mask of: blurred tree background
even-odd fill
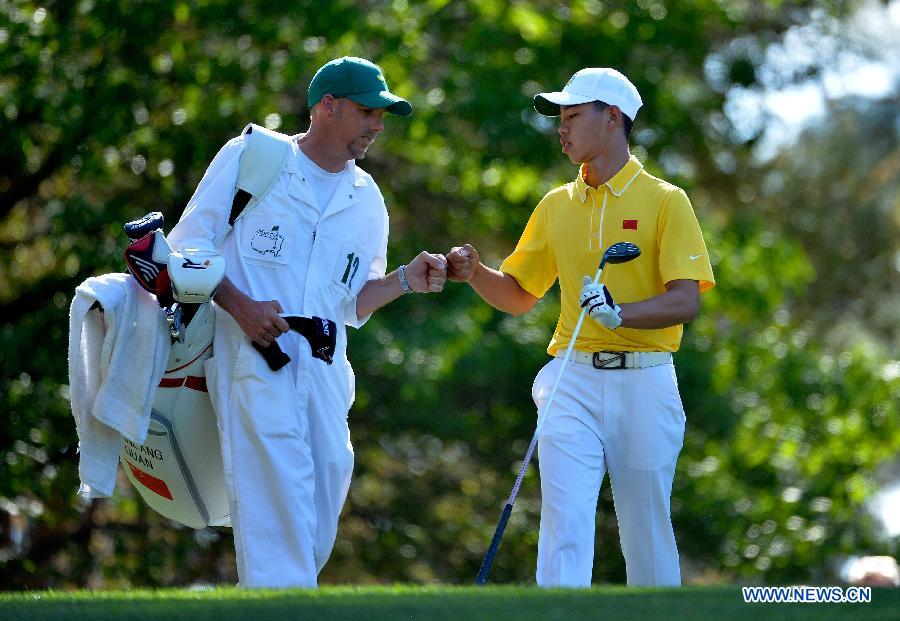
[[[718,280],[676,358],[689,425],[673,493],[674,522],[688,581],[778,582],[834,579],[835,560],[853,553],[899,554],[898,537],[875,522],[866,506],[875,490],[895,481],[900,434],[898,227],[900,223],[900,83],[875,96],[831,95],[798,134],[775,112],[803,112],[804,100],[767,99],[768,94],[856,72],[848,58],[896,63],[897,2],[704,0],[696,1],[335,0],[331,2],[82,0],[40,3],[0,0],[0,589],[229,584],[236,580],[230,532],[181,528],[148,511],[123,478],[113,499],[89,503],[77,499],[76,435],[67,397],[67,312],[76,285],[89,276],[123,269],[121,223],[158,209],[174,224],[216,150],[250,121],[294,134],[307,127],[306,86],[317,67],[340,54],[363,55],[382,65],[391,88],[415,104],[411,119],[392,118],[363,165],[379,181],[391,214],[390,269],[422,250],[443,251],[468,240],[495,266],[511,251],[533,207],[547,190],[574,177],[574,167],[559,153],[554,124],[531,110],[533,94],[559,88],[583,66],[615,66],[633,79],[646,102],[635,124],[632,149],[650,170],[686,188],[704,228]],[[536,422],[529,392],[559,310],[556,292],[520,319],[506,316],[481,303],[468,287],[450,284],[441,296],[404,296],[349,336],[358,394],[349,418],[358,462],[333,556],[320,579],[328,583],[473,581]],[[533,582],[540,497],[535,463],[527,477],[491,576],[497,582]],[[625,582],[609,486],[599,505],[596,582]]]

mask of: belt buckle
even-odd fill
[[[592,358],[592,365],[595,369],[608,370],[626,369],[626,354],[623,352],[594,352]],[[601,360],[600,353],[611,354],[611,358],[605,358]]]

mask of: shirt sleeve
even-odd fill
[[[240,159],[244,144],[243,136],[239,136],[226,143],[219,151],[207,169],[177,224],[168,234],[167,239],[174,249],[194,248],[212,251],[230,227],[228,223],[237,178]]]
[[[558,275],[556,258],[550,247],[548,240],[547,219],[547,205],[543,199],[534,210],[513,253],[502,262],[500,271],[514,277],[520,286],[531,295],[541,298],[554,283]]]
[[[363,285],[370,280],[380,279],[385,276],[387,264],[387,250],[389,231],[389,219],[386,208],[384,208],[383,225],[383,232],[379,250],[370,263],[366,280]],[[363,317],[358,317],[357,308],[358,291],[357,295],[350,298],[344,303],[344,321],[346,325],[356,328],[359,328],[367,322],[371,316],[371,312]]]
[[[698,280],[700,292],[706,292],[716,286],[708,254],[699,223],[688,198],[681,188],[669,193],[667,204],[661,213],[662,219],[659,229],[659,261],[660,273],[665,283],[675,280]]]

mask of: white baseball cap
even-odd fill
[[[585,68],[575,73],[561,91],[556,92],[540,93],[534,96],[534,108],[544,116],[560,116],[560,105],[567,106],[577,105],[594,101],[599,101],[616,106],[633,121],[637,112],[642,105],[642,100],[635,86],[620,72],[611,68]]]

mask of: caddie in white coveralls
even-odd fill
[[[628,141],[632,123],[642,102],[636,88],[624,75],[610,68],[587,68],[576,73],[562,91],[535,95],[534,108],[544,116],[560,116],[559,134],[562,150],[580,169],[575,181],[550,191],[536,207],[515,250],[496,271],[483,265],[471,244],[455,248],[447,255],[449,279],[468,282],[492,306],[517,315],[528,311],[559,278],[561,303],[560,318],[547,350],[554,358],[537,374],[532,393],[539,412],[544,410],[556,379],[561,376],[553,404],[548,411],[538,442],[542,501],[536,579],[539,586],[587,587],[591,584],[597,499],[603,478],[609,471],[629,585],[672,586],[680,584],[679,558],[670,515],[670,499],[676,463],[683,441],[685,420],[672,360],[681,340],[683,324],[697,315],[700,293],[715,285],[701,230],[684,191],[649,174],[629,152]],[[642,252],[637,259],[618,265],[606,265],[599,285],[591,282],[606,248],[621,241],[636,244]],[[574,351],[564,367],[562,358],[571,341],[583,307],[590,315],[575,338]]]
[[[242,587],[316,587],[318,574],[331,553],[336,536],[338,518],[349,487],[354,460],[346,417],[354,398],[354,376],[347,358],[345,325],[360,327],[373,311],[408,291],[440,292],[446,276],[445,257],[422,252],[411,262],[385,276],[389,220],[382,195],[371,176],[355,165],[382,129],[384,112],[407,116],[413,111],[409,103],[390,92],[379,68],[365,59],[346,57],[327,62],[313,77],[307,94],[312,118],[308,133],[293,137],[285,163],[269,194],[235,221],[233,229],[228,225],[245,135],[229,140],[214,158],[180,220],[167,237],[174,248],[218,249],[227,262],[226,278],[217,293],[214,356],[206,365],[207,382],[219,425],[234,534],[239,582]],[[337,322],[338,332],[333,365],[312,358],[307,340],[291,330],[279,313],[327,318]],[[275,339],[292,362],[273,372],[250,342],[266,347]]]

